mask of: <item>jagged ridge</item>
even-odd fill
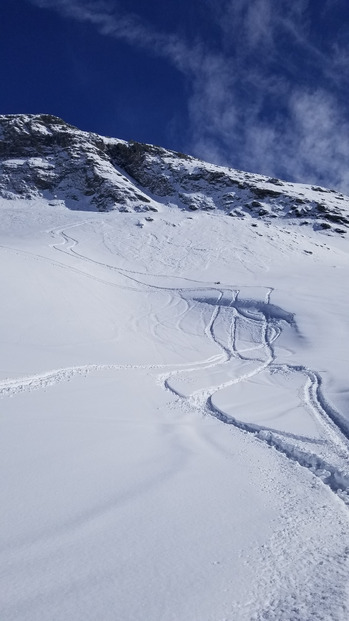
[[[0,115],[0,196],[8,199],[21,197],[27,199],[43,196],[52,201],[57,199],[73,209],[92,209],[102,211],[117,209],[121,211],[157,211],[162,203],[169,203],[187,210],[221,210],[229,216],[271,219],[279,217],[297,219],[302,224],[311,224],[315,228],[331,230],[344,234],[349,224],[349,199],[340,193],[320,187],[289,183],[276,179],[209,164],[192,157],[155,146],[109,138],[82,131],[51,115]]]

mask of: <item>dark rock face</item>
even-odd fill
[[[0,191],[2,195],[8,198],[19,196],[25,198],[32,198],[39,195],[62,198],[70,207],[75,208],[106,210],[131,203],[147,202],[148,198],[139,189],[138,194],[133,183],[114,167],[109,156],[106,142],[96,134],[82,132],[61,120],[49,115],[0,116],[0,154],[1,170]]]
[[[51,115],[12,115],[0,116],[0,196],[7,198],[23,198],[27,199],[43,196],[49,199],[58,198],[70,208],[76,209],[106,211],[114,208],[124,212],[137,211],[157,211],[160,203],[167,203],[189,211],[206,210],[219,210],[228,215],[236,215],[241,218],[285,218],[297,220],[301,217],[312,223],[327,221],[328,227],[315,227],[343,232],[346,229],[332,229],[332,225],[349,226],[348,199],[341,194],[315,186],[302,186],[271,178],[212,165],[183,154],[150,145],[102,137],[92,133],[84,132]]]

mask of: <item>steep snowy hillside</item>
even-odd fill
[[[300,223],[345,234],[349,224],[348,199],[340,193],[320,187],[296,185],[275,179],[211,165],[189,156],[149,145],[101,137],[97,135],[80,131],[57,118],[49,115],[0,116],[0,128],[1,196],[8,198],[20,197],[31,199],[41,196],[48,198],[62,200],[70,208],[145,212],[157,210],[159,204],[172,204],[188,210],[221,210],[231,216],[269,219],[277,217],[300,219]]]
[[[349,295],[348,198],[333,190],[290,183],[216,166],[157,147],[87,134],[50,115],[0,116],[0,284],[2,295],[0,310],[1,540],[0,617],[9,621],[85,621],[91,619],[134,621],[347,621],[349,613]]]

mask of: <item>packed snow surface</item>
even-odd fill
[[[1,619],[8,621],[346,621],[349,617],[349,407],[348,243],[344,237],[279,219],[271,221],[233,218],[220,212],[186,210],[161,202],[150,218],[138,213],[71,211],[62,202],[41,199],[1,201],[0,255],[1,259],[0,391],[1,401]]]

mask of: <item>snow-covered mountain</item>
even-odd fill
[[[63,201],[69,208],[145,212],[158,210],[158,204],[172,204],[186,210],[220,210],[234,217],[245,218],[278,218],[298,219],[299,223],[344,234],[349,226],[349,201],[342,193],[320,187],[289,183],[276,179],[212,165],[183,154],[150,145],[102,137],[95,134],[83,132],[55,117],[43,115],[9,115],[0,117],[0,172],[1,176],[0,195],[5,198],[20,197],[30,200],[39,196]]]
[[[337,191],[288,182],[216,166],[164,149],[83,132],[50,115],[11,115],[0,117],[0,444],[0,551],[0,618],[9,621],[116,621],[347,621],[349,614],[349,317],[348,198]]]

